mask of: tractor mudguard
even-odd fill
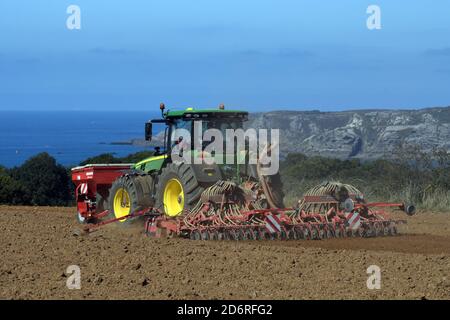
[[[161,169],[166,163],[168,159],[168,155],[166,154],[162,154],[164,155],[153,156],[143,160],[139,162],[134,165],[134,169],[143,171],[147,173],[158,171],[162,170]]]

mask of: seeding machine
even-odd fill
[[[392,219],[383,209],[387,207],[397,208],[409,215],[416,213],[414,206],[403,203],[371,203],[366,201],[362,193],[353,186],[336,182],[325,182],[306,192],[295,207],[285,209],[279,173],[272,175],[263,174],[260,163],[250,164],[244,151],[244,161],[236,161],[243,150],[235,150],[233,156],[237,158],[233,165],[225,164],[191,164],[172,160],[172,151],[183,142],[183,137],[174,137],[175,130],[181,128],[193,133],[196,121],[202,121],[201,130],[216,129],[222,131],[242,128],[248,116],[246,111],[225,110],[222,104],[218,109],[189,109],[178,111],[165,111],[165,106],[160,104],[162,119],[151,120],[145,124],[145,140],[152,140],[152,125],[156,123],[165,124],[163,152],[160,148],[155,148],[155,155],[136,164],[94,164],[72,168],[72,179],[76,186],[77,215],[79,222],[85,224],[84,231],[91,232],[104,225],[115,222],[126,225],[132,222],[144,220],[145,232],[151,237],[178,236],[196,240],[211,240],[320,239],[336,237],[367,237],[397,234],[397,226],[406,220]],[[191,149],[193,156],[196,151]]]

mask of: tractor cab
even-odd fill
[[[244,122],[248,120],[248,112],[236,110],[226,110],[222,104],[216,109],[201,109],[187,108],[183,110],[165,111],[165,107],[162,103],[160,107],[162,118],[149,121],[145,124],[145,140],[152,141],[152,136],[153,124],[165,124],[163,146],[155,148],[155,156],[151,157],[140,162],[134,166],[138,169],[147,172],[155,171],[160,169],[164,162],[168,161],[173,148],[177,148],[177,145],[189,142],[192,152],[197,145],[195,139],[201,139],[206,131],[210,129],[216,129],[220,131],[225,138],[227,129],[238,129],[243,128]],[[209,142],[202,142],[201,148],[204,149]]]
[[[220,130],[225,138],[226,129],[235,129],[243,128],[243,123],[248,120],[248,112],[235,110],[225,110],[224,106],[220,105],[218,109],[200,109],[188,108],[184,110],[168,111],[165,112],[165,107],[162,103],[160,107],[162,115],[162,119],[155,119],[146,123],[145,128],[145,139],[149,142],[152,138],[152,128],[154,123],[162,123],[166,124],[163,150],[163,153],[168,154],[174,146],[184,140],[198,136],[202,137],[206,130],[215,129]],[[188,136],[175,136],[176,132],[180,132],[179,128],[190,134]],[[195,132],[195,123],[201,122],[201,132]],[[193,140],[190,146],[194,146]]]

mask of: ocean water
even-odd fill
[[[121,142],[144,137],[144,124],[147,120],[160,117],[160,113],[152,112],[116,112],[56,111],[35,111],[31,112],[25,111],[0,111],[0,165],[7,167],[18,166],[32,156],[42,152],[46,152],[53,156],[61,164],[67,166],[77,165],[86,158],[105,153],[112,153],[118,156],[123,156],[151,148],[128,145],[113,145],[112,142]],[[155,131],[162,130],[154,127]]]

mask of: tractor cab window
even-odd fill
[[[202,119],[202,132],[204,132],[208,129],[217,129],[221,131],[224,137],[226,136],[226,131],[227,129],[231,129],[235,130],[243,127],[243,125],[242,120],[238,119],[222,118],[213,118],[209,119]]]
[[[170,140],[172,146],[172,148],[176,141],[179,141],[180,137],[182,137],[182,140],[187,141],[190,139],[190,134],[192,126],[192,120],[178,119],[172,121],[171,127]],[[184,129],[182,130],[175,131],[178,129]]]
[[[202,134],[204,134],[206,130],[211,129],[215,129],[219,130],[222,134],[223,138],[223,150],[226,150],[226,146],[227,140],[226,141],[227,134],[226,130],[230,129],[235,130],[243,128],[243,123],[242,119],[230,118],[210,118],[208,119],[202,119]],[[203,141],[202,144],[203,150],[210,142],[208,141]]]
[[[226,134],[226,130],[231,129],[235,130],[243,127],[243,120],[239,118],[222,118],[217,117],[213,118],[205,118],[192,120],[188,119],[174,119],[170,126],[170,144],[172,149],[179,143],[188,143],[193,147],[197,142],[204,147],[210,143],[207,141],[203,141],[203,136],[206,130],[211,129],[217,129],[221,131],[225,140]],[[195,139],[193,128],[193,121],[201,121],[201,126],[202,130],[201,135],[196,138],[200,140],[196,142],[192,139]]]

